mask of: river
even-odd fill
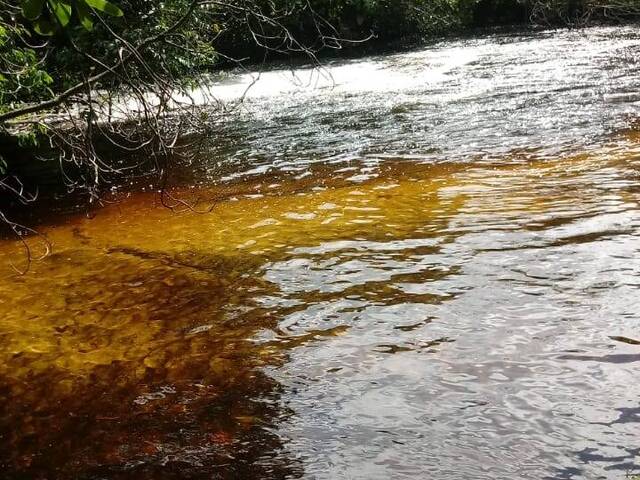
[[[623,479],[640,468],[640,344],[640,239],[640,75],[640,28],[605,27],[448,40],[409,52],[327,63],[323,69],[269,70],[247,91],[256,75],[239,71],[211,89],[223,103],[247,94],[244,103],[231,112],[171,193],[177,199],[203,199],[194,209],[164,207],[153,192],[132,193],[87,215],[72,213],[40,226],[53,245],[53,254],[32,263],[26,275],[14,272],[25,262],[21,244],[11,240],[0,241],[0,468],[3,478],[144,479],[204,478],[217,479]],[[28,241],[36,255],[42,247],[35,236]]]

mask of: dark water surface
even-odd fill
[[[323,71],[270,71],[249,91],[246,102],[226,122],[189,184],[173,193],[180,198],[216,199],[211,213],[171,212],[146,192],[99,210],[93,218],[73,216],[43,230],[54,244],[54,252],[20,277],[10,268],[24,260],[19,243],[0,242],[0,477],[11,479],[300,479],[620,479],[640,469],[640,344],[640,192],[640,136],[633,125],[640,109],[640,28],[625,27],[448,41],[420,51],[333,64]],[[213,90],[225,101],[239,96],[252,78],[239,74]]]

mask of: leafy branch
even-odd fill
[[[59,28],[64,28],[68,26],[74,13],[82,26],[88,31],[92,31],[94,23],[92,18],[93,12],[101,12],[114,17],[120,17],[124,15],[120,8],[106,0],[23,0],[21,6],[23,16],[28,20],[32,22],[34,29],[38,34],[45,36],[53,36]]]

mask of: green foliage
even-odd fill
[[[21,132],[15,135],[16,140],[18,146],[23,148],[38,147],[39,143],[38,137],[36,129],[31,129],[25,132]]]
[[[8,110],[11,104],[45,99],[82,81],[104,65],[112,65],[118,61],[123,50],[123,40],[129,45],[136,45],[166,29],[185,13],[190,5],[190,0],[118,0],[118,5],[107,0],[17,0],[19,7],[12,11],[0,12],[0,112]],[[144,79],[157,71],[181,81],[188,82],[200,72],[215,64],[216,54],[212,40],[221,28],[210,19],[207,12],[198,10],[191,16],[190,20],[170,37],[147,46],[143,55],[146,65],[129,67],[138,70],[133,77]],[[123,77],[108,76],[97,88],[117,88]],[[32,48],[27,45],[43,43],[41,48]]]
[[[617,0],[613,1],[601,0],[528,0],[527,5],[533,21],[542,25],[559,24],[584,25],[593,20],[612,22],[625,21],[640,17],[640,2],[636,0]]]
[[[360,33],[371,31],[381,38],[389,38],[393,39],[411,36],[420,36],[443,33],[460,28],[467,22],[469,14],[468,4],[472,1],[462,0],[349,0],[341,2],[334,2],[333,11],[328,12],[331,18],[347,31],[354,31]]]
[[[480,0],[261,0],[252,1],[263,16],[275,16],[282,25],[298,40],[306,45],[316,47],[320,43],[318,37],[319,30],[324,30],[325,34],[349,40],[360,40],[374,36],[380,44],[400,40],[411,40],[458,31],[472,23],[475,5]],[[250,22],[235,18],[227,19],[225,14],[221,15],[223,32],[216,45],[221,52],[237,57],[253,53],[257,60],[263,52],[256,44]],[[263,39],[276,38],[272,43],[277,45],[282,32],[276,25],[261,25],[259,31]]]
[[[75,84],[81,80],[80,72],[87,72],[96,65],[86,57],[85,52],[106,65],[111,65],[119,58],[123,44],[118,38],[124,38],[131,45],[138,45],[146,39],[165,30],[184,14],[190,4],[189,0],[118,0],[118,6],[123,14],[121,17],[102,18],[108,22],[108,29],[103,22],[96,22],[90,32],[78,27],[67,28],[67,34],[71,36],[77,49],[71,47],[67,39],[59,37],[55,37],[56,47],[50,54],[50,68],[61,89]],[[149,45],[144,52],[144,59],[151,71],[158,71],[185,81],[215,64],[216,55],[212,40],[215,33],[205,12],[196,11],[185,25],[164,41]],[[107,8],[105,0],[87,0],[87,4]],[[106,88],[118,87],[118,81],[112,78],[100,86]],[[141,67],[137,73],[143,77],[150,73]]]
[[[7,109],[13,102],[39,98],[49,95],[49,89],[53,82],[51,75],[44,69],[36,51],[26,46],[23,39],[30,37],[30,33],[23,25],[7,23],[0,16],[0,112]]]
[[[58,29],[67,27],[70,23],[74,12],[78,21],[85,29],[89,31],[93,29],[93,20],[91,17],[94,11],[101,12],[111,16],[118,17],[124,16],[120,8],[106,0],[22,0],[21,4],[23,17],[32,22],[34,30],[39,34],[45,36],[51,36],[55,34]]]

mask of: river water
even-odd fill
[[[0,243],[0,469],[3,478],[144,479],[396,479],[621,479],[640,470],[640,370],[640,302],[640,140],[636,120],[640,107],[640,30],[634,26],[449,40],[410,52],[327,64],[324,70],[273,70],[263,73],[171,194],[177,199],[203,199],[195,210],[163,207],[154,193],[133,193],[87,217],[76,213],[39,228],[55,246],[52,255],[33,263],[25,276],[12,271],[24,261],[21,245],[8,239]],[[222,102],[233,102],[256,77],[238,73],[211,89]],[[34,255],[42,247],[31,238]]]

